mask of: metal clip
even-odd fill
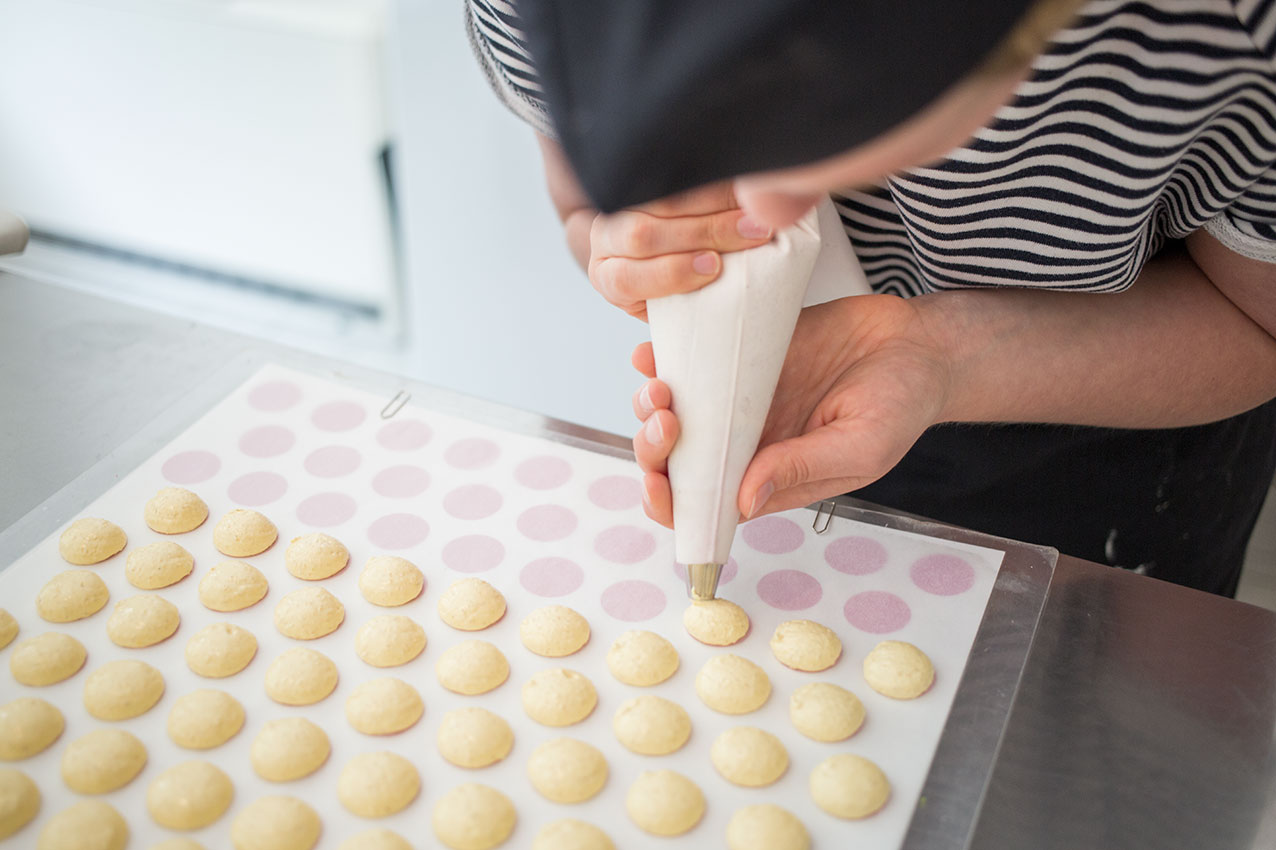
[[[380,413],[381,419],[390,419],[410,400],[411,396],[406,390],[400,390],[395,396],[390,399]]]
[[[816,515],[811,526],[817,535],[825,533],[828,529],[834,516],[835,503],[831,501],[825,501],[820,503],[817,509]]]

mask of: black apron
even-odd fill
[[[858,498],[994,535],[1055,547],[1065,554],[1119,567],[1216,594],[1234,597],[1248,541],[1276,469],[1276,404],[1276,399],[1241,415],[1207,425],[1173,429],[1138,430],[1048,425],[941,425],[928,430],[898,466],[880,480],[852,494]]]

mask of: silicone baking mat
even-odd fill
[[[636,469],[624,460],[408,405],[384,420],[385,398],[295,370],[268,365],[78,514],[109,518],[130,536],[127,550],[94,568],[112,592],[107,608],[84,620],[59,626],[42,622],[33,601],[44,581],[63,569],[55,532],[0,574],[0,601],[22,628],[16,643],[46,631],[71,633],[90,649],[86,668],[59,685],[25,688],[0,670],[0,702],[30,694],[56,703],[67,719],[65,734],[45,752],[13,765],[33,778],[44,796],[40,816],[3,846],[30,847],[47,818],[79,799],[60,779],[59,762],[67,743],[99,725],[117,725],[144,740],[150,760],[137,780],[105,797],[129,822],[134,848],[174,835],[151,821],[145,806],[146,787],[163,769],[189,759],[207,759],[230,774],[236,797],[227,815],[191,836],[210,848],[228,848],[230,823],[242,806],[264,794],[290,794],[309,802],[324,820],[320,848],[335,848],[350,835],[377,826],[394,829],[419,848],[440,846],[429,824],[434,802],[461,782],[482,782],[504,791],[518,808],[518,825],[505,847],[527,847],[543,824],[568,816],[601,825],[620,848],[725,846],[725,827],[733,811],[751,803],[778,802],[804,821],[815,848],[895,848],[903,841],[1004,552],[836,518],[816,535],[811,512],[799,509],[742,525],[719,594],[742,605],[753,619],[749,636],[728,650],[701,645],[683,631],[684,580],[672,557],[672,535],[645,519]],[[313,707],[285,707],[265,697],[262,678],[271,659],[297,643],[277,633],[270,617],[281,596],[306,584],[285,572],[282,555],[289,539],[316,529],[334,535],[351,549],[351,566],[321,583],[346,605],[346,621],[335,633],[307,644],[336,660],[342,676],[334,694]],[[195,555],[194,575],[158,593],[178,605],[184,619],[175,637],[147,650],[120,649],[105,638],[105,623],[115,602],[138,592],[123,577],[128,551],[161,538],[175,540]],[[259,509],[279,527],[279,543],[250,559],[271,581],[267,598],[248,610],[227,614],[207,610],[198,602],[197,581],[221,556],[212,545],[213,523],[235,506]],[[375,821],[354,817],[337,801],[336,778],[352,755],[383,748],[405,755],[422,773],[422,793],[403,812]],[[525,777],[527,757],[538,744],[563,735],[587,740],[606,754],[611,775],[602,793],[586,803],[562,806],[539,797]],[[696,781],[708,800],[704,819],[684,836],[661,839],[643,833],[625,816],[625,793],[640,771],[674,769]],[[877,761],[893,786],[884,810],[862,821],[841,821],[816,808],[807,791],[808,776],[821,759],[846,751]],[[247,751],[258,730],[271,718],[304,715],[329,733],[333,754],[318,772],[294,783],[271,784],[252,773]],[[119,657],[143,659],[164,672],[167,693],[155,708],[131,721],[101,724],[82,708],[83,681],[91,670]],[[662,758],[634,755],[615,741],[610,722],[621,701],[648,692],[679,702],[692,717],[693,734],[682,750]],[[452,766],[439,757],[434,736],[445,712],[466,705],[484,706],[505,718],[515,730],[515,748],[502,763],[475,771]],[[244,730],[225,745],[203,753],[181,750],[166,737],[165,720],[175,698],[199,688],[226,689],[246,707]],[[778,736],[789,751],[790,769],[774,786],[737,788],[715,773],[707,753],[717,734],[736,725],[761,726]],[[422,721],[403,733],[383,738],[357,734],[344,719],[344,701],[356,684],[386,675],[402,678],[419,690],[427,707]],[[811,681],[834,681],[859,695],[868,717],[858,734],[840,744],[817,743],[798,734],[787,717],[790,694]],[[694,675],[709,658],[729,651],[761,664],[774,685],[770,700],[752,715],[726,716],[706,708],[694,693]],[[577,726],[551,730],[530,720],[521,709],[520,687],[535,672],[558,665],[589,676],[600,694],[596,711]],[[911,641],[929,654],[938,672],[933,688],[916,701],[898,702],[873,693],[861,678],[862,657],[883,638]],[[511,678],[491,693],[472,698],[453,694],[439,686],[432,667],[443,649],[473,636],[495,642],[511,661]],[[650,629],[674,642],[682,665],[670,681],[645,690],[620,684],[606,671],[605,652],[616,636],[632,628]],[[223,680],[200,679],[184,665],[185,641],[205,624],[232,621],[255,633],[258,655],[243,672]],[[363,622],[382,612],[407,615],[425,627],[429,645],[419,658],[399,668],[373,669],[355,656],[352,637]],[[793,617],[817,620],[838,633],[845,651],[835,667],[818,674],[793,672],[773,659],[767,643],[776,625]],[[554,603],[569,605],[589,619],[593,637],[583,651],[561,660],[535,657],[518,640],[518,623],[531,609]],[[500,589],[509,602],[506,617],[483,633],[461,633],[441,623],[434,606],[451,580],[477,574]],[[424,594],[402,608],[380,609],[361,598],[356,578],[372,554],[396,554],[414,561],[427,576]],[[141,509],[157,488],[187,486],[209,503],[210,521],[188,534],[165,537],[145,527]]]

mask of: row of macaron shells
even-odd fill
[[[247,557],[263,551],[273,543],[276,535],[273,525],[261,515],[251,511],[236,511],[226,517],[219,523],[214,535],[217,546],[226,554],[242,557]],[[324,578],[344,568],[348,558],[348,553],[340,543],[325,535],[319,534],[300,538],[290,546],[286,559],[290,572],[301,578],[312,579]],[[62,545],[64,554],[70,562],[91,563],[93,558],[100,560],[122,549],[122,532],[116,533],[109,524],[95,520],[83,520],[72,528],[63,536]],[[207,515],[205,507],[202,517],[195,511],[187,510],[197,498],[187,491],[178,491],[174,487],[150,502],[147,508],[147,522],[157,529],[169,533],[186,530],[199,524]],[[304,639],[326,633],[336,626],[330,626],[333,618],[330,611],[328,616],[322,616],[328,606],[307,604],[300,607],[316,609],[320,612],[321,616],[303,618],[287,616],[289,606],[282,604],[276,612],[276,621],[281,631],[292,636]],[[805,665],[793,655],[793,647],[801,646],[804,642],[800,635],[798,640],[791,639],[785,644],[783,639],[786,632],[812,633],[823,645],[828,646],[827,636],[819,633],[819,629],[832,634],[822,627],[808,621],[795,621],[781,626],[772,642],[772,646],[780,660],[799,669],[823,669]],[[186,518],[179,521],[176,525],[162,518],[163,511],[155,511],[157,504],[169,503],[168,514],[173,514],[172,505],[177,502],[179,509],[176,514],[186,514]],[[407,580],[403,581],[403,571],[399,568],[398,573],[390,583],[404,585],[409,599],[421,591],[419,582],[413,589],[410,574]],[[699,638],[708,642],[724,645],[735,641],[697,634],[693,624],[688,622],[689,631]],[[463,583],[487,587],[492,594],[497,592],[487,584],[475,579],[463,580]],[[258,600],[250,598],[232,601],[226,610],[233,609],[236,604],[251,603]],[[714,678],[713,672],[707,668],[698,679],[698,686],[701,680],[708,681]],[[688,610],[688,615],[698,614],[704,620],[704,608],[696,607]],[[474,669],[474,665],[467,663],[455,665],[456,669],[464,671]],[[448,593],[440,603],[441,614],[448,606]],[[526,640],[529,631],[527,627],[532,618],[524,623],[523,633]],[[874,655],[870,654],[870,659],[866,661],[866,676],[872,666],[870,662]],[[440,678],[444,677],[444,671],[447,665],[440,661]],[[290,629],[288,624],[295,620],[299,625],[298,630]],[[361,585],[366,595],[369,589],[361,576]],[[464,685],[452,688],[463,692],[469,688]],[[893,693],[893,696],[915,696],[916,693],[909,694]],[[706,693],[711,693],[715,690],[711,687],[706,689],[697,688]],[[882,669],[888,669],[893,665],[888,661]],[[584,633],[587,640],[588,626],[584,624]],[[501,681],[508,673],[508,665],[501,677]],[[457,588],[452,588],[449,593],[462,592]],[[471,605],[469,610],[481,610],[482,604],[476,609]],[[795,695],[794,706],[798,705],[799,701]],[[390,559],[394,562],[401,562],[403,559]],[[459,627],[465,627],[459,623],[451,623]],[[714,705],[721,710],[726,706]],[[503,601],[499,611],[503,614]],[[880,657],[884,653],[874,650]],[[928,678],[922,686],[930,684]],[[837,659],[835,654],[829,664]],[[318,622],[318,631],[313,631]],[[561,606],[553,606],[564,611]],[[915,682],[909,687],[917,687]],[[723,658],[736,658],[733,656],[727,656]],[[747,617],[745,617],[746,628],[747,632]],[[205,599],[206,605],[211,600]],[[365,569],[365,577],[369,571]],[[314,600],[306,600],[308,604]],[[532,634],[538,630],[532,629]],[[711,696],[705,702],[710,702]],[[783,649],[787,644],[788,650]],[[706,621],[713,621],[711,617]],[[878,649],[885,650],[885,646]],[[618,712],[618,719],[622,716]],[[180,573],[177,578],[183,577]],[[787,655],[781,654],[787,651]],[[131,580],[135,577],[130,575]]]

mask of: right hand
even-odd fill
[[[945,406],[960,386],[950,356],[951,327],[936,327],[945,314],[934,309],[925,315],[913,300],[884,295],[849,296],[802,310],[756,453],[741,482],[736,505],[743,519],[797,507],[866,486],[890,470],[929,426],[948,419]],[[673,514],[667,461],[680,432],[668,386],[656,378],[651,343],[643,343],[635,349],[631,363],[649,379],[633,397],[634,413],[643,423],[632,444],[643,476],[643,502],[648,516],[672,528]]]
[[[753,222],[738,208],[730,182],[722,182],[594,218],[590,231],[590,253],[587,270],[592,285],[610,302],[645,322],[647,299],[696,290],[716,279],[722,270],[721,254],[763,245],[772,237],[772,231]]]

